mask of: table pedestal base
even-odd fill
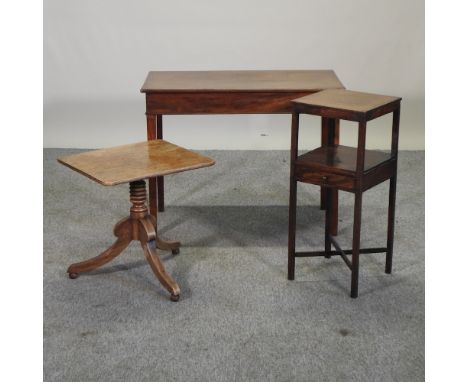
[[[166,271],[156,252],[156,248],[164,250],[171,250],[173,254],[179,253],[180,242],[171,241],[165,241],[159,238],[157,234],[156,218],[148,213],[148,209],[146,205],[146,185],[144,180],[130,182],[130,200],[132,203],[130,210],[130,216],[119,221],[114,228],[114,234],[117,238],[116,242],[110,247],[99,255],[91,259],[70,265],[68,269],[69,277],[73,279],[77,278],[80,273],[91,271],[107,263],[116,257],[134,240],[139,241],[143,249],[144,254],[154,273],[162,285],[170,292],[172,301],[179,301],[180,289],[178,285]]]

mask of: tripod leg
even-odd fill
[[[129,218],[125,218],[117,223],[114,228],[114,235],[118,237],[115,243],[110,247],[99,255],[88,260],[70,265],[67,271],[70,278],[74,279],[78,277],[79,273],[91,271],[107,263],[119,255],[129,244],[132,240],[132,223]]]
[[[178,285],[166,271],[161,261],[157,255],[156,250],[152,248],[151,243],[156,237],[154,227],[149,219],[142,219],[139,221],[140,235],[140,241],[146,258],[156,276],[160,282],[171,294],[171,301],[178,301],[180,296],[180,289]]]
[[[95,269],[107,263],[116,257],[128,246],[132,239],[125,237],[119,237],[115,243],[105,251],[99,255],[91,259],[81,262],[70,265],[67,271],[69,273],[69,277],[73,279],[77,278],[80,273],[87,272]]]
[[[393,250],[394,234],[395,212],[396,188],[396,176],[393,176],[390,180],[389,206],[388,211],[388,217],[387,240],[387,249],[385,271],[389,275],[392,271],[392,264]]]

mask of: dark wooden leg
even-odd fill
[[[289,222],[288,245],[288,280],[294,280],[295,274],[295,251],[296,229],[296,220],[297,198],[297,180],[291,176],[290,183],[290,189],[289,212]]]
[[[150,214],[155,215],[156,213],[156,205],[160,213],[164,211],[164,177],[159,177],[155,178],[149,178],[149,206]],[[163,139],[162,115],[158,114],[158,115],[147,114],[147,140]]]
[[[322,117],[321,122],[321,144],[322,146],[326,146],[328,145],[329,133],[329,126],[328,119],[324,117]],[[322,210],[326,210],[326,203],[327,189],[324,187],[320,187],[320,209]]]
[[[320,187],[320,209],[322,210],[326,210],[326,198],[327,194],[326,189],[325,187]]]
[[[356,191],[355,196],[354,214],[353,233],[352,256],[352,265],[351,294],[350,294],[352,298],[357,298],[358,296],[359,263],[360,239],[361,223],[362,201],[362,191]]]
[[[149,210],[151,214],[155,216],[157,213],[156,207],[157,205],[157,182],[156,178],[149,178]],[[156,116],[151,114],[147,114],[147,140],[156,140]]]
[[[339,193],[337,189],[331,189],[329,198],[331,199],[330,204],[331,211],[330,224],[330,234],[336,237],[338,230],[338,217]],[[329,145],[339,145],[339,134],[340,130],[339,119],[330,119],[329,122],[330,126],[329,131]]]
[[[158,211],[160,212],[164,212],[164,204],[165,206],[164,197],[164,177],[160,175],[157,179]],[[162,115],[158,114],[156,119],[157,133],[157,139],[163,139],[163,132]]]
[[[338,190],[334,189],[332,189],[329,194],[331,199],[330,204],[331,213],[330,222],[330,234],[334,236],[336,236],[338,231],[338,199],[339,197]]]
[[[325,199],[326,205],[325,212],[326,210],[325,217],[325,252],[328,253],[324,256],[327,258],[331,258],[331,257],[330,253],[331,249],[330,230],[332,213],[331,206],[331,200],[330,196],[331,190],[330,188],[323,188],[326,192]]]
[[[289,220],[288,243],[288,280],[294,280],[295,276],[295,252],[296,244],[295,246],[296,236],[296,221],[297,199],[297,180],[295,176],[295,165],[298,155],[299,122],[300,116],[298,112],[292,112],[291,131],[291,138],[290,161],[290,188],[289,211]]]
[[[388,211],[388,219],[387,242],[387,249],[385,271],[389,275],[392,271],[392,262],[393,252],[394,232],[395,213],[396,193],[396,175],[390,178],[389,206]]]
[[[339,119],[322,118],[322,133],[321,138],[322,146],[339,145],[339,134],[340,128],[339,123]],[[320,204],[322,210],[326,208],[327,203],[326,200],[328,194],[331,199],[331,210],[330,233],[331,235],[336,236],[338,231],[338,198],[339,198],[337,189],[332,189],[329,193],[321,186],[321,200]]]

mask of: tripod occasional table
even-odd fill
[[[146,258],[159,281],[170,292],[172,301],[178,301],[180,294],[180,289],[178,285],[166,271],[156,252],[156,248],[164,250],[171,250],[174,255],[179,252],[180,242],[162,240],[157,234],[157,215],[150,215],[146,203],[147,199],[145,179],[160,176],[211,166],[215,163],[213,160],[162,140],[155,140],[139,143],[92,151],[59,158],[59,162],[105,186],[110,186],[125,183],[130,183],[130,215],[117,223],[114,228],[114,235],[118,238],[113,245],[96,257],[70,265],[67,271],[70,278],[75,279],[80,273],[87,272],[102,266],[116,257],[134,240],[140,242]]]

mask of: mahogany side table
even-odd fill
[[[393,249],[397,168],[400,104],[401,98],[343,90],[325,90],[293,101],[291,145],[290,199],[288,253],[288,280],[294,279],[296,257],[311,257],[322,256],[329,258],[334,255],[340,255],[351,271],[351,297],[355,299],[358,295],[359,255],[366,253],[386,253],[385,273],[391,273]],[[297,181],[318,185],[326,189],[325,244],[325,251],[297,252],[295,248],[296,226],[296,207]],[[323,146],[298,157],[299,113],[304,113],[329,118],[335,118],[359,122],[359,127],[357,148],[338,145]],[[387,246],[382,248],[360,248],[362,198],[363,192],[390,178],[387,237]],[[331,234],[331,213],[330,194],[332,190],[341,190],[351,192],[355,194],[352,250],[343,250]],[[393,113],[391,153],[365,149],[367,122],[388,113]],[[351,262],[346,256],[352,254]],[[332,244],[336,250],[331,249]]]
[[[180,294],[180,289],[178,285],[166,271],[156,252],[156,248],[164,250],[171,250],[174,255],[179,252],[180,243],[173,241],[164,241],[157,235],[157,216],[149,214],[146,204],[147,197],[145,179],[152,177],[166,175],[210,166],[214,164],[213,160],[162,140],[151,141],[86,152],[59,158],[59,162],[103,185],[110,186],[125,183],[130,183],[130,215],[117,223],[114,228],[114,235],[118,238],[113,245],[96,257],[70,265],[67,271],[70,278],[75,279],[81,273],[93,270],[116,258],[133,240],[140,241],[145,256],[158,280],[170,292],[172,301],[178,301]]]

